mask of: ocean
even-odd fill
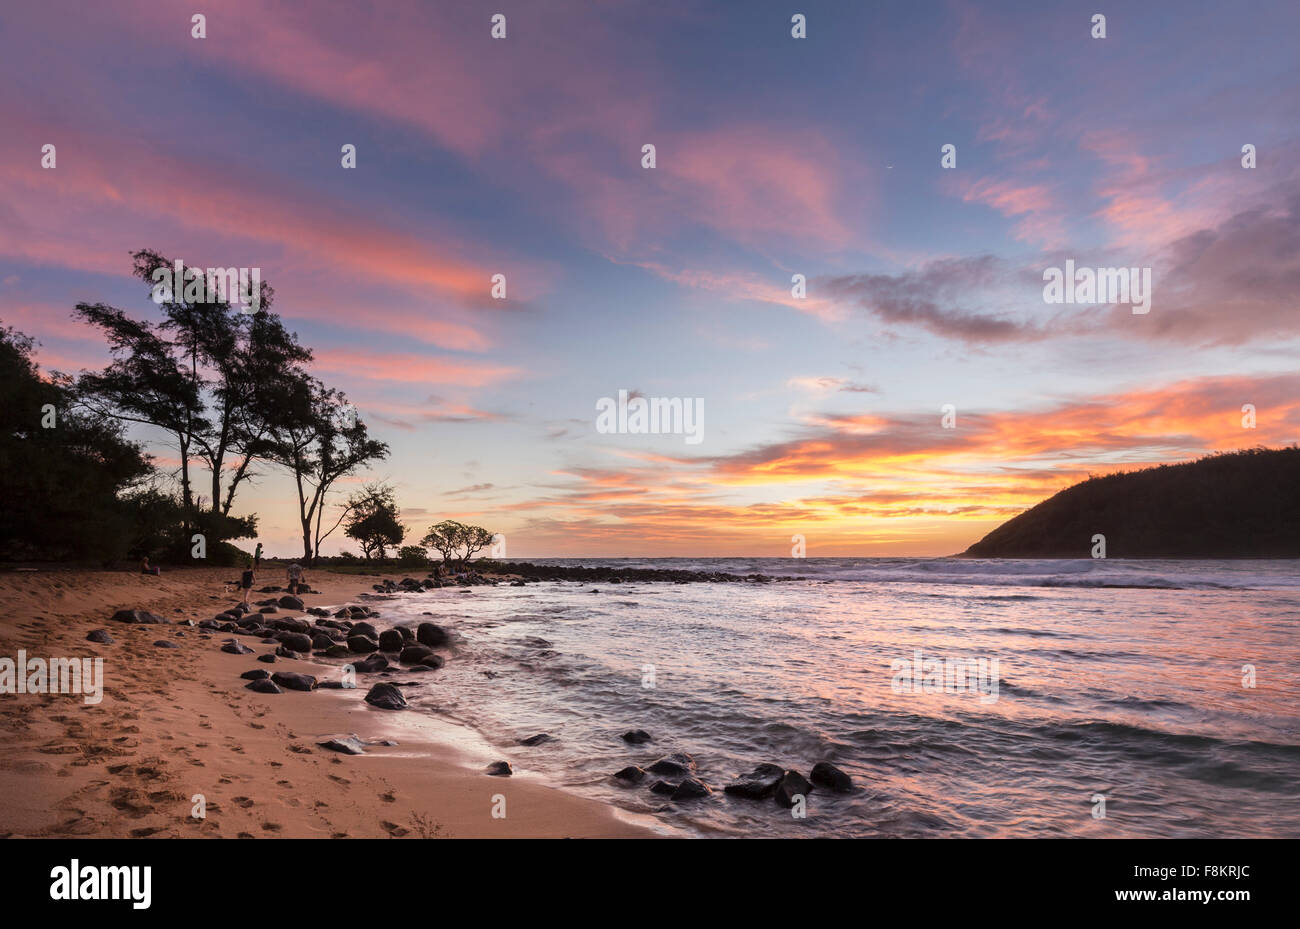
[[[470,726],[518,771],[652,818],[674,834],[740,836],[987,837],[1300,837],[1300,561],[857,559],[554,559],[537,564],[670,568],[795,577],[773,583],[536,583],[436,590],[368,601],[388,623],[434,621],[460,637],[446,665],[407,693],[415,710]],[[772,802],[724,796],[722,786],[763,762],[803,772],[819,761],[829,761],[854,778],[852,794],[812,790],[800,817]],[[609,775],[678,750],[692,755],[712,797],[674,803],[641,785],[622,786]],[[654,742],[629,746],[619,735],[631,729],[647,730]],[[516,743],[540,732],[554,739],[531,747]],[[969,668],[966,684],[950,668]],[[906,667],[922,669],[909,684]]]

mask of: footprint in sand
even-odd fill
[[[402,837],[409,834],[410,830],[397,824],[386,821],[381,821],[381,826],[393,837]]]
[[[254,805],[254,801],[247,797],[240,796],[232,798],[232,801],[238,806],[244,809],[250,808]]]

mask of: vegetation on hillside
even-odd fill
[[[1190,462],[1090,478],[1060,492],[995,529],[964,552],[968,557],[1090,557],[1094,535],[1104,535],[1107,557],[1300,557],[1300,448],[1293,446],[1279,449],[1255,449],[1215,454]]]

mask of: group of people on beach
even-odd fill
[[[245,561],[245,569],[242,574],[239,585],[242,591],[241,601],[247,606],[257,572],[260,568],[260,563],[263,545],[259,542],[252,558]],[[287,569],[287,590],[290,595],[296,595],[307,588],[304,571],[301,565],[292,562]]]
[[[260,564],[264,546],[259,542],[252,557],[245,559],[244,568],[238,585],[242,591],[242,602],[247,606]],[[295,595],[308,588],[302,566],[297,563],[292,563],[287,568],[287,590],[290,595]],[[158,576],[162,573],[157,565],[151,565],[147,556],[141,559],[140,573]]]

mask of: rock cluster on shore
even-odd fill
[[[356,674],[387,674],[435,671],[447,660],[435,650],[452,648],[456,636],[433,622],[396,625],[381,631],[372,623],[380,614],[366,606],[350,605],[334,611],[306,607],[301,598],[287,595],[251,606],[241,603],[197,624],[200,635],[232,634],[220,644],[220,651],[241,656],[256,653],[240,637],[275,646],[275,650],[259,655],[256,660],[274,664],[278,657],[343,660]],[[816,789],[841,794],[855,791],[851,777],[828,761],[815,763],[808,777],[793,769],[774,763],[760,763],[752,771],[738,775],[721,789],[724,795],[743,800],[770,800],[787,809]],[[650,792],[676,802],[699,801],[715,795],[715,789],[700,776],[695,758],[684,752],[670,752],[642,766],[631,763],[611,776],[625,788],[645,784]],[[323,687],[348,689],[356,686],[349,676],[342,681],[322,681],[312,674],[287,671],[270,672],[259,668],[241,672],[247,690],[268,695],[283,695],[287,690],[308,693]],[[418,682],[382,681],[369,685],[362,699],[367,704],[381,710],[400,711],[410,706],[400,687]],[[333,737],[317,743],[324,748],[350,755],[364,754],[366,742],[354,735]],[[170,624],[167,620],[143,610],[119,610],[111,620],[128,624]],[[630,729],[618,736],[630,748],[654,741],[644,729]],[[539,733],[516,740],[520,746],[536,747],[555,740],[549,733]],[[409,578],[397,584],[374,585],[388,594],[390,585],[402,591],[428,588]],[[513,772],[508,761],[490,764],[485,774],[509,777]],[[99,629],[86,636],[92,642],[112,644],[108,631]],[[280,608],[306,613],[311,618],[280,615]],[[594,570],[607,582],[606,569],[567,569],[563,571]],[[653,571],[642,573],[675,575],[695,572]],[[714,576],[712,580],[746,580],[737,576]],[[154,645],[175,648],[176,644],[161,639]],[[195,625],[191,620],[180,620],[177,625]]]
[[[754,800],[773,799],[780,806],[787,808],[794,806],[800,796],[807,796],[817,786],[835,793],[848,793],[854,790],[850,776],[828,762],[819,762],[813,766],[810,779],[792,769],[769,763],[760,764],[747,774],[741,774],[722,790],[728,796]],[[613,774],[612,778],[623,786],[640,785],[652,775],[661,775],[648,786],[651,792],[678,801],[701,799],[713,795],[713,789],[699,778],[695,758],[683,752],[675,752],[658,759],[645,767],[630,765]],[[631,745],[650,740],[643,730],[634,730],[621,737]],[[627,738],[637,734],[645,736],[644,740]]]

